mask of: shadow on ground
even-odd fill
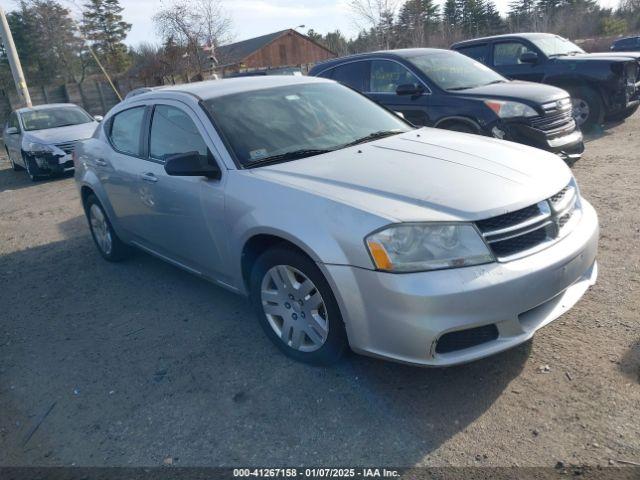
[[[430,453],[485,412],[522,369],[529,355],[530,344],[473,364],[447,369],[419,369],[352,355],[335,368],[314,368],[290,361],[266,340],[244,299],[142,253],[122,264],[109,264],[101,259],[86,233],[62,241],[1,257],[0,293],[3,307],[0,329],[0,412],[0,463],[4,465],[42,465],[74,463],[78,465],[159,465],[165,456],[172,456],[176,465],[348,465],[357,464],[412,465],[428,457]],[[63,228],[72,233],[83,219],[71,219]]]
[[[31,181],[24,170],[14,171],[9,165],[9,168],[3,168],[10,164],[5,157],[0,158],[0,192],[13,190],[17,190],[34,186],[44,183],[54,182],[61,179],[68,178],[73,174],[71,172],[48,178],[44,178],[35,182]]]

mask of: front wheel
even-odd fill
[[[5,146],[6,153],[13,171],[18,171],[22,169],[22,168],[15,163],[11,157],[7,148]]]
[[[27,157],[23,156],[23,158],[27,175],[32,182],[37,182],[41,177],[39,173],[40,172],[39,168],[35,162],[31,159]]]
[[[258,258],[252,272],[250,282],[250,299],[261,326],[271,341],[288,356],[302,362],[320,365],[328,365],[337,362],[343,354],[347,346],[347,339],[342,317],[337,302],[329,285],[321,271],[314,262],[302,253],[282,247],[276,247],[266,252]]]
[[[573,110],[573,117],[578,127],[585,131],[589,131],[603,123],[604,119],[604,104],[599,94],[593,89],[589,87],[578,87],[570,90]]]

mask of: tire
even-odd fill
[[[613,114],[607,117],[607,120],[612,121],[622,121],[631,116],[637,111],[640,106],[640,104],[636,104],[635,106],[629,107],[625,109],[620,112]]]
[[[348,343],[343,321],[337,302],[327,281],[315,262],[302,253],[282,246],[277,246],[267,251],[258,258],[252,269],[250,280],[250,300],[261,326],[269,339],[286,355],[295,360],[315,365],[330,365],[336,363],[343,355]]]
[[[129,257],[132,251],[131,247],[120,240],[113,228],[103,207],[95,195],[91,194],[87,198],[85,202],[85,210],[93,240],[98,250],[104,259],[110,262],[119,262]]]
[[[591,87],[584,86],[575,88],[569,90],[573,106],[573,115],[578,127],[587,132],[602,124],[604,120],[604,105],[601,96]]]
[[[29,179],[33,182],[38,182],[41,178],[39,173],[40,171],[39,167],[35,163],[35,162],[27,157],[23,156],[23,158],[25,165],[25,170]]]

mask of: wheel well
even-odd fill
[[[299,247],[290,241],[276,235],[260,234],[249,239],[244,246],[242,251],[241,262],[242,277],[245,287],[248,291],[251,272],[253,266],[258,258],[266,251],[277,246],[282,246],[288,249],[297,251],[309,257],[307,253]]]
[[[86,186],[82,186],[81,189],[81,198],[83,207],[87,206],[86,205],[86,201],[89,196],[94,193],[92,189],[90,187]]]
[[[473,121],[471,119],[467,119],[463,117],[457,117],[455,118],[447,118],[442,120],[435,125],[438,128],[446,129],[451,126],[457,124],[463,125],[467,126],[471,128],[478,134],[481,130],[477,124]]]

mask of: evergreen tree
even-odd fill
[[[121,14],[123,9],[118,0],[90,0],[84,6],[82,22],[82,31],[85,37],[92,43],[92,47],[110,73],[118,73],[124,71],[130,63],[130,57],[126,46],[123,42],[131,28],[131,24],[124,21]]]

